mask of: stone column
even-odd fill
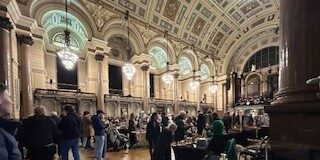
[[[142,110],[146,112],[148,111],[152,111],[151,110],[149,107],[149,82],[148,84],[149,79],[148,76],[149,78],[148,73],[149,65],[142,65],[141,69],[143,72],[143,98],[144,104]]]
[[[319,154],[314,154],[315,157],[309,157],[313,154],[311,150],[320,150],[320,140],[319,136],[320,130],[320,125],[318,125],[320,121],[320,102],[316,95],[318,91],[317,85],[305,85],[308,79],[316,77],[320,75],[320,68],[319,64],[320,60],[320,39],[319,41],[320,33],[320,1],[316,0],[280,0],[280,53],[279,90],[276,96],[276,100],[271,107],[266,108],[271,120],[270,133],[270,137],[273,153],[277,156],[289,159],[319,159]]]
[[[178,79],[179,75],[178,73],[174,73],[173,75],[174,79],[174,100],[173,98],[174,106],[173,112],[176,116],[177,115],[179,111],[178,110],[178,102],[179,98],[178,91]]]
[[[34,106],[33,99],[32,78],[31,57],[31,45],[33,45],[33,40],[31,36],[23,35],[17,35],[17,39],[19,46],[19,54],[21,74],[21,85],[22,99],[21,118],[25,118],[33,114],[33,104]]]
[[[201,100],[201,86],[200,84],[196,90],[196,99],[197,111],[201,110],[201,102],[200,104]]]
[[[11,60],[10,47],[10,30],[13,28],[9,18],[5,17],[0,17],[0,53],[1,51],[0,60],[0,82],[6,85],[11,92],[11,74],[9,74],[11,70],[10,67]]]
[[[103,74],[103,69],[102,64],[105,57],[104,54],[105,53],[97,52],[95,56],[95,58],[98,64],[97,71],[97,86],[98,96],[97,94],[98,109],[104,110],[105,111],[104,103],[103,86],[103,77],[102,72]]]

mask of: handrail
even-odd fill
[[[93,93],[81,92],[69,90],[65,90],[47,89],[42,89],[38,88],[34,90],[34,95],[37,97],[52,97],[69,98],[85,98],[96,99],[96,95]]]
[[[127,101],[125,102],[129,101],[142,102],[143,102],[143,101],[142,97],[137,97],[127,96],[123,96],[116,94],[106,94],[105,93],[104,98],[107,102],[108,100],[119,101]]]

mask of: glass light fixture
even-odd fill
[[[66,0],[65,4],[66,16],[66,27],[64,33],[65,31],[65,36],[64,47],[61,49],[57,51],[57,53],[58,57],[62,60],[62,64],[64,65],[67,70],[72,70],[75,66],[78,59],[78,55],[77,55],[76,51],[72,50],[70,47],[70,32],[68,30],[68,16],[67,18],[68,12],[67,8],[68,9],[67,5],[68,3]]]
[[[194,91],[199,87],[200,83],[199,81],[195,80],[195,70],[193,70],[193,79],[189,84],[192,90]]]
[[[169,70],[169,62],[167,62],[167,69],[166,73],[162,76],[162,80],[163,80],[165,84],[171,84],[174,78],[170,71]]]
[[[218,89],[218,85],[216,84],[212,84],[209,88],[209,89],[212,93],[216,93],[216,92]]]
[[[199,81],[194,80],[188,84],[190,85],[190,86],[193,91],[194,91],[199,87],[200,83]]]
[[[171,84],[174,78],[173,77],[171,74],[172,73],[166,73],[162,76],[162,80],[163,80],[165,84]]]
[[[136,69],[134,65],[130,63],[126,63],[122,68],[122,70],[125,74],[128,80],[132,80],[134,75],[136,71]]]
[[[125,74],[128,80],[132,80],[134,75],[136,71],[136,69],[134,65],[130,63],[127,62],[122,68],[122,70]],[[127,39],[129,47],[127,48],[127,52],[128,56],[130,55],[131,51],[130,42],[129,40],[130,36],[129,38],[130,33],[129,20],[129,11],[127,11],[126,10],[125,19],[127,22],[127,28],[128,32],[127,33],[128,35]],[[130,85],[128,86],[130,87]],[[128,89],[130,90],[130,88]]]

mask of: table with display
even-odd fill
[[[172,145],[173,150],[175,155],[175,159],[178,160],[201,160],[206,157],[205,156],[209,154],[210,150],[208,149],[208,145],[197,145],[197,143],[193,141],[191,141],[191,142],[187,140],[189,142],[185,142],[177,144]],[[233,138],[235,139],[237,144],[239,144],[243,146],[247,146],[249,144],[248,139],[254,138],[255,132],[254,130],[243,130],[240,132],[230,133],[225,136],[227,136],[227,140],[229,140]],[[208,139],[208,143],[210,140],[211,139]]]

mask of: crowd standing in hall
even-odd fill
[[[148,143],[150,156],[152,160],[167,160],[171,158],[171,147],[172,143],[177,144],[186,140],[187,137],[211,137],[209,145],[209,149],[213,151],[217,157],[226,152],[225,148],[228,140],[226,136],[232,129],[233,124],[240,124],[239,115],[232,115],[228,112],[220,119],[217,113],[209,111],[205,113],[198,111],[198,116],[191,116],[187,111],[180,111],[176,118],[172,115],[153,113],[149,116],[143,112],[137,116],[133,113],[130,116],[128,122],[125,117],[107,117],[105,113],[101,110],[97,110],[95,115],[91,116],[90,111],[84,111],[80,117],[73,106],[65,106],[59,118],[56,112],[52,112],[50,116],[45,116],[45,107],[34,107],[34,115],[24,119],[20,122],[13,121],[8,119],[12,104],[9,93],[6,89],[6,85],[0,84],[0,159],[19,160],[26,158],[33,160],[52,160],[57,155],[63,160],[67,160],[69,151],[71,149],[74,160],[80,160],[80,154],[79,147],[83,147],[86,150],[94,150],[96,160],[101,160],[107,157],[107,148],[113,147],[113,151],[119,151],[126,148],[135,148],[140,146],[141,139],[137,139],[137,133],[141,133],[145,130],[146,139]],[[267,114],[260,110],[256,116],[249,114],[243,117],[243,123],[246,129],[254,129],[258,127],[263,131],[267,131],[270,124],[270,120]],[[93,147],[92,143],[96,144]]]

